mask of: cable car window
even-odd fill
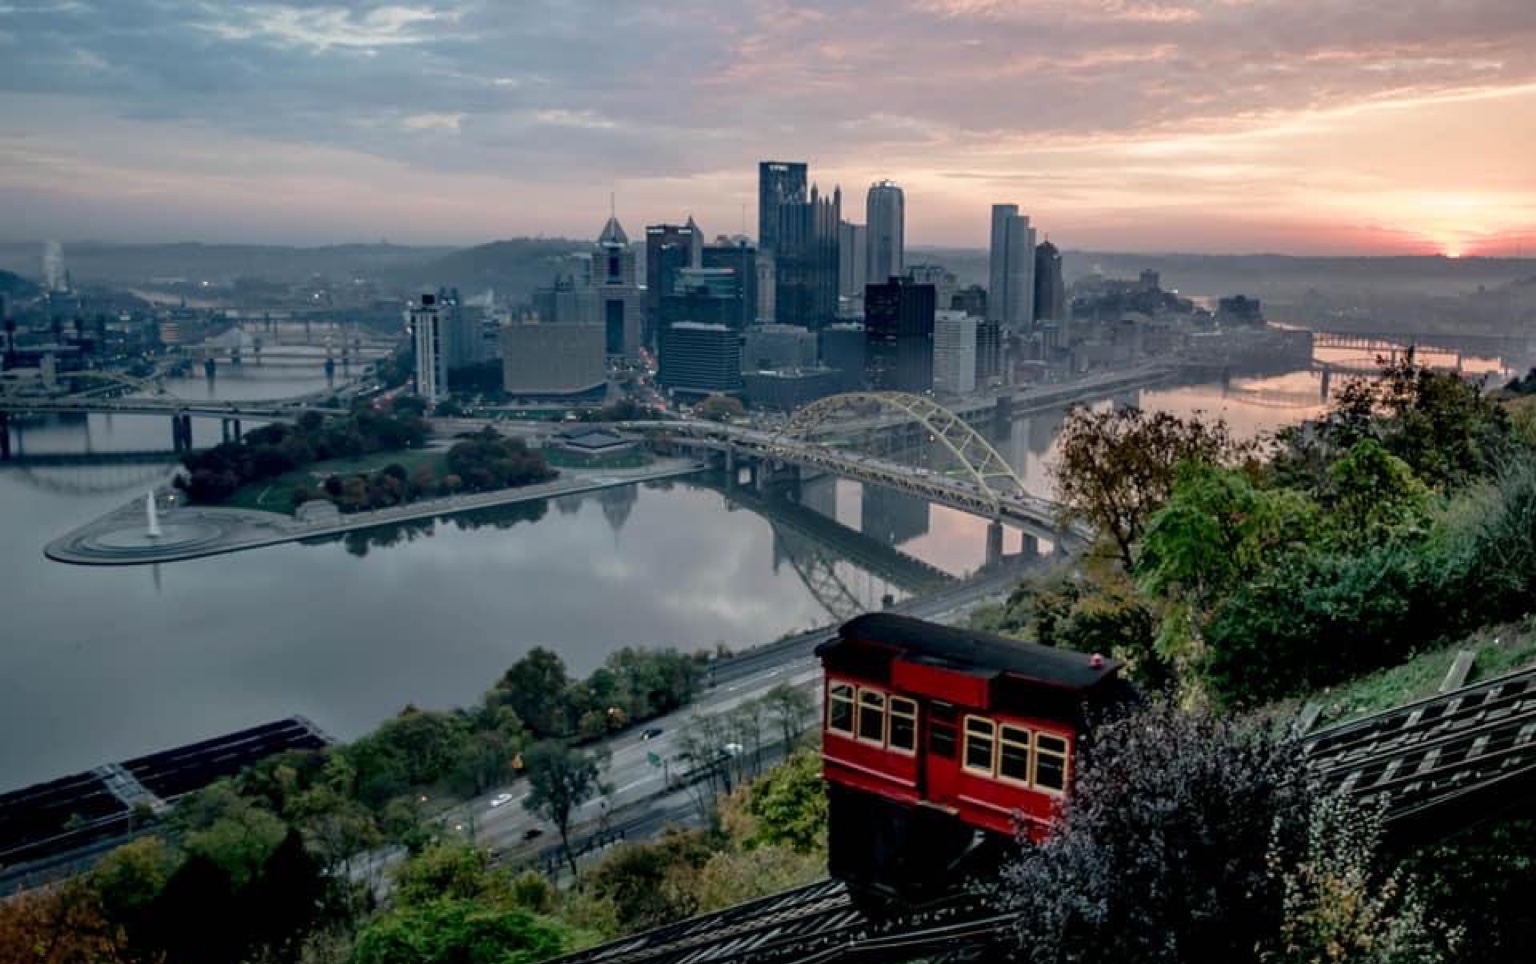
[[[1061,792],[1065,790],[1066,782],[1068,743],[1064,738],[1041,733],[1037,734],[1034,784],[1038,789]]]
[[[965,723],[965,746],[964,765],[966,769],[981,772],[991,776],[994,768],[993,764],[995,743],[995,724],[991,721],[974,717],[967,717]]]
[[[954,759],[956,752],[956,729],[953,724],[930,721],[929,750],[934,756],[946,759]]]
[[[1005,725],[1000,728],[998,770],[999,776],[1005,779],[1027,784],[1030,777],[1031,733],[1028,729]]]
[[[889,702],[890,714],[889,748],[904,753],[915,753],[917,737],[917,705],[915,701],[893,695]]]
[[[854,732],[854,689],[851,685],[843,683],[831,683],[828,688],[828,730],[844,733],[851,736]]]
[[[858,739],[881,744],[885,743],[885,695],[879,692],[861,689],[859,693]]]

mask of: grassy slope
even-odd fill
[[[1318,725],[1336,722],[1377,711],[1435,694],[1460,649],[1472,649],[1477,655],[1467,682],[1473,682],[1498,676],[1536,663],[1536,616],[1528,616],[1521,621],[1486,628],[1454,644],[1423,653],[1405,663],[1367,675],[1312,696],[1324,706]]]

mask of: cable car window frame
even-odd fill
[[[887,702],[888,719],[886,728],[887,746],[891,751],[905,755],[915,755],[917,751],[919,714],[918,705],[915,700],[893,694],[888,697]],[[898,744],[896,739],[898,720],[907,721],[905,744]],[[898,704],[904,704],[904,708],[898,710]]]
[[[1031,784],[1040,792],[1057,795],[1065,794],[1070,775],[1071,741],[1062,734],[1042,732],[1037,733],[1035,751],[1031,763]],[[1039,763],[1044,757],[1050,757],[1060,762],[1060,787],[1041,784],[1039,777]],[[1040,745],[1041,739],[1054,740],[1060,744],[1061,750],[1045,749]]]
[[[862,687],[858,688],[858,701],[855,714],[856,738],[861,742],[876,746],[884,747],[886,742],[888,718],[887,713],[887,696],[883,691]],[[865,735],[865,712],[878,713],[879,721],[879,734],[877,739]],[[866,696],[878,701],[878,706],[868,701]]]
[[[1031,729],[1013,724],[1002,723],[998,726],[997,778],[1004,782],[1029,788],[1032,784],[1036,756],[1033,738],[1036,734]],[[1022,775],[1018,776],[1003,772],[1003,763],[1006,754],[1005,747],[1021,748],[1024,754]]]
[[[997,740],[997,724],[993,720],[983,717],[968,715],[964,718],[963,737],[961,748],[961,759],[962,769],[968,772],[993,777],[996,772]],[[971,764],[971,743],[973,739],[987,741],[989,765],[985,768]],[[973,731],[973,724],[985,728],[985,733]]]
[[[829,680],[827,686],[827,720],[826,727],[828,732],[852,738],[856,735],[857,703],[856,694],[858,689],[851,683]],[[847,728],[840,727],[835,724],[838,703],[845,703],[847,711]]]

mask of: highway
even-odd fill
[[[650,753],[665,761],[666,775],[675,778],[689,767],[681,758],[681,733],[689,717],[726,712],[782,683],[809,689],[820,708],[820,667],[813,654],[814,647],[833,633],[836,627],[825,627],[754,648],[715,663],[707,675],[703,692],[691,706],[624,731],[604,743],[611,756],[602,780],[613,788],[611,794],[589,802],[577,812],[571,835],[574,849],[581,850],[590,838],[621,829],[628,840],[651,836],[669,824],[693,823],[698,817],[694,792],[686,788],[667,791],[663,768],[650,763]],[[519,780],[438,814],[434,820],[497,852],[499,861],[516,866],[557,864],[559,851],[556,829],[525,810],[526,782]],[[942,622],[958,622],[984,601],[1012,590],[1029,566],[1015,563],[973,577],[932,594],[895,604],[890,611]],[[401,856],[391,849],[357,859],[351,876],[388,888],[386,869]],[[769,744],[776,727],[766,724],[764,749],[771,760],[782,754],[783,746]],[[505,791],[513,798],[499,807],[491,807],[491,800]],[[640,739],[643,730],[660,727],[662,733],[649,741]],[[531,830],[540,832],[532,840],[524,838]]]

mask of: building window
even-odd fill
[[[858,739],[883,745],[885,741],[885,695],[877,691],[860,689],[859,694]]]
[[[992,721],[975,717],[967,717],[965,721],[965,746],[964,765],[966,769],[992,775],[994,768],[995,725]]]
[[[1004,725],[1000,727],[998,773],[1001,778],[1027,785],[1030,779],[1031,735],[1029,730],[1017,727]]]
[[[917,705],[915,701],[893,695],[890,699],[890,719],[889,746],[892,750],[905,753],[915,753],[917,736]]]
[[[1043,733],[1039,733],[1036,740],[1036,754],[1034,784],[1038,789],[1054,792],[1065,791],[1067,772],[1068,743],[1066,739]]]
[[[828,683],[828,730],[852,736],[854,732],[854,691],[851,685],[844,683]]]

